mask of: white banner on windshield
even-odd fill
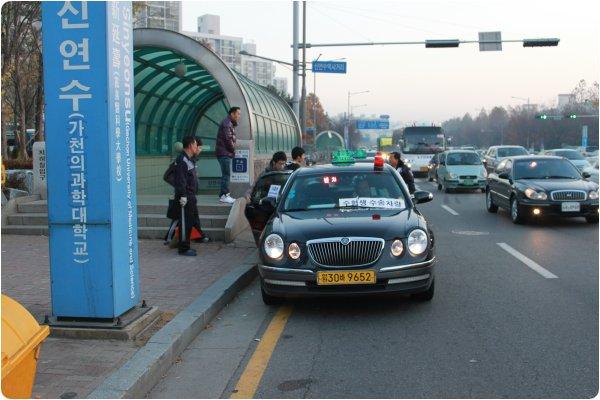
[[[394,209],[401,209],[405,208],[404,200],[400,199],[384,198],[358,197],[354,198],[339,198],[339,207],[360,207],[371,208]]]

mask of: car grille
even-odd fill
[[[551,199],[555,201],[580,201],[586,199],[586,192],[577,190],[562,190],[560,191],[555,191],[551,192]]]
[[[312,260],[318,264],[323,266],[334,267],[339,267],[362,266],[374,263],[379,259],[384,245],[384,240],[377,238],[351,238],[331,238],[312,240],[307,242],[309,254]]]
[[[473,180],[477,179],[477,176],[459,176],[459,179],[464,180]]]

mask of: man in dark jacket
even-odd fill
[[[292,162],[290,164],[286,165],[286,169],[293,170],[295,170],[305,165],[305,150],[301,147],[298,146],[293,148],[291,154],[292,158]]]
[[[241,117],[241,112],[239,107],[231,107],[227,116],[220,124],[216,140],[216,155],[222,172],[219,198],[220,202],[231,204],[236,200],[230,196],[229,183],[231,172],[231,162],[235,154],[235,148],[236,140],[235,129]]]
[[[199,220],[196,195],[198,184],[197,174],[195,161],[201,150],[202,141],[194,136],[188,136],[183,138],[182,142],[184,147],[182,153],[175,159],[175,201],[179,202],[183,210],[183,219],[180,231],[178,249],[179,255],[192,256],[196,256],[196,251],[190,248],[190,237],[193,225],[200,225]]]
[[[410,194],[413,194],[416,190],[414,182],[414,177],[411,170],[409,166],[405,164],[401,158],[400,153],[396,152],[391,152],[389,158],[389,162],[392,167],[398,170],[402,178],[406,184],[409,190]]]

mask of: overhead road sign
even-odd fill
[[[317,73],[335,73],[346,74],[347,70],[347,63],[343,61],[312,61],[312,72]]]
[[[357,120],[356,123],[356,128],[360,130],[379,129],[389,129],[389,120],[385,119],[380,120],[374,119],[370,120]]]
[[[479,32],[479,51],[502,51],[501,31],[495,32]]]

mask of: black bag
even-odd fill
[[[166,217],[172,220],[179,220],[181,217],[181,207],[179,201],[173,200],[175,199],[170,199],[169,202],[167,213]]]
[[[169,166],[165,172],[163,176],[163,180],[173,187],[175,187],[175,180],[176,172],[175,167],[176,169],[176,163],[172,162]]]

